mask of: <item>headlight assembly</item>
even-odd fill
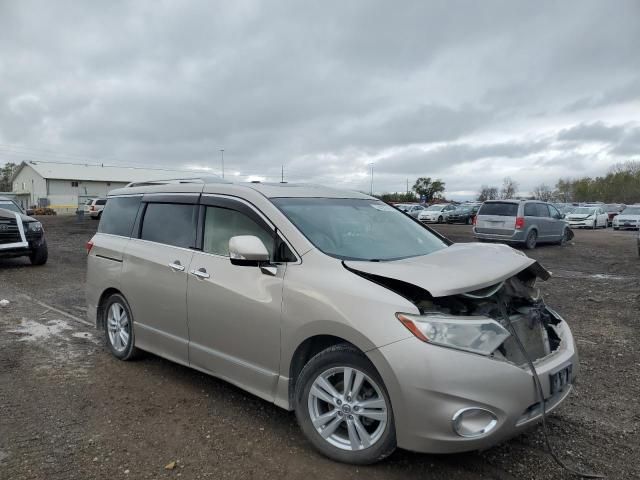
[[[43,230],[42,225],[40,222],[30,222],[26,224],[27,226],[27,230],[31,232],[40,232]]]
[[[484,355],[489,355],[511,335],[504,327],[494,320],[486,317],[478,316],[456,316],[437,313],[421,315],[399,313],[395,315],[411,333],[424,342]]]

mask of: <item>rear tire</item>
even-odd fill
[[[533,249],[536,247],[537,241],[537,233],[535,230],[531,230],[527,236],[525,243],[525,247],[528,249]]]
[[[135,337],[133,325],[133,319],[129,305],[125,298],[119,294],[112,294],[106,301],[102,309],[103,315],[103,321],[107,346],[113,355],[117,358],[124,361],[132,360],[139,356],[140,351],[135,346]]]
[[[40,266],[46,264],[48,257],[48,247],[46,241],[47,240],[43,240],[42,244],[29,255],[29,258],[32,265]]]
[[[295,392],[295,412],[299,425],[306,437],[319,452],[336,461],[352,464],[363,465],[378,462],[392,453],[396,447],[396,437],[393,413],[389,396],[380,376],[367,357],[354,347],[346,344],[339,344],[328,348],[314,356],[305,366],[296,381]],[[363,407],[364,403],[369,403],[369,407]],[[355,392],[352,398],[350,392]],[[347,389],[345,382],[349,384]]]

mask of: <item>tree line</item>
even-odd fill
[[[593,178],[589,177],[583,177],[574,179],[568,178],[562,178],[557,181],[554,187],[542,183],[534,187],[531,197],[543,201],[554,201],[563,203],[597,201],[608,203],[622,203],[627,204],[640,203],[640,161],[630,161],[614,165],[606,175]],[[504,179],[502,188],[484,185],[480,189],[477,196],[478,201],[515,198],[518,187],[518,183],[508,177]]]

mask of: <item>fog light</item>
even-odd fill
[[[493,430],[497,424],[497,416],[488,410],[480,408],[466,408],[460,410],[455,413],[452,419],[453,430],[460,436],[468,438],[475,438],[487,434]]]

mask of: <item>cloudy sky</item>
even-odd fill
[[[401,191],[418,176],[438,177],[446,182],[448,197],[472,197],[482,184],[499,185],[507,174],[516,180],[524,193],[543,181],[553,186],[558,177],[604,174],[616,162],[640,158],[640,1],[626,1],[356,1],[230,1],[42,2],[0,0],[0,163],[30,159],[180,168],[207,168],[220,172],[220,148],[224,148],[226,177],[280,179],[282,165],[287,181],[310,181],[369,191],[369,164],[374,163],[374,191]]]

